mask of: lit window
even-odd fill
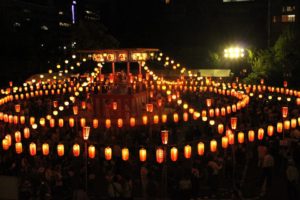
[[[294,14],[292,15],[282,15],[282,22],[295,22],[295,15]]]

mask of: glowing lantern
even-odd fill
[[[236,130],[237,126],[237,117],[231,117],[231,121],[230,119],[231,124],[231,128],[232,130]]]
[[[206,99],[206,103],[207,107],[211,107],[212,103],[212,99]]]
[[[222,138],[222,148],[226,149],[227,147],[228,149],[228,137],[224,136]]]
[[[167,121],[167,115],[166,114],[162,114],[161,119],[162,117],[161,121],[162,119],[162,123],[166,123]]]
[[[94,129],[98,128],[99,123],[98,119],[93,119],[93,128],[96,128]]]
[[[146,149],[142,148],[139,150],[139,157],[141,162],[142,162],[146,161],[147,157],[147,153]]]
[[[86,125],[86,119],[84,118],[80,118],[80,123],[81,127],[85,127]]]
[[[290,120],[285,120],[284,123],[284,130],[289,130],[290,128]]]
[[[16,104],[15,106],[15,110],[18,114],[19,113],[21,108],[20,104]]]
[[[174,113],[173,115],[173,119],[176,124],[179,120],[179,117],[177,113]]]
[[[153,104],[146,104],[146,111],[149,112],[153,112]]]
[[[8,120],[11,125],[13,122],[13,117],[14,116],[10,115],[8,117],[9,120]]]
[[[237,108],[235,104],[233,104],[232,107],[232,112],[236,112],[237,110]]]
[[[230,133],[232,134],[229,134],[227,135],[228,139],[228,143],[231,145],[235,144],[234,143],[235,138],[234,140],[234,134]]]
[[[294,117],[292,120],[291,118],[291,128],[296,128],[297,126],[297,121]]]
[[[30,137],[30,129],[26,127],[24,129],[24,138],[27,139]]]
[[[78,106],[73,106],[73,113],[74,115],[78,115]]]
[[[25,124],[25,116],[20,116],[20,122],[21,124]]]
[[[198,156],[199,155],[201,156],[204,155],[205,146],[203,142],[199,142],[197,145]]]
[[[60,155],[60,157],[64,155],[64,145],[62,144],[58,144],[57,147],[57,153],[59,157]]]
[[[264,129],[263,128],[259,128],[258,131],[258,140],[262,140],[264,136]]]
[[[44,127],[46,122],[45,119],[46,118],[40,118],[39,122],[42,127]]]
[[[111,147],[106,147],[104,151],[105,155],[105,159],[107,160],[111,160],[112,158],[112,151]]]
[[[81,107],[84,111],[86,108],[86,103],[87,102],[83,101],[81,103]]]
[[[89,126],[85,126],[84,128],[83,126],[82,135],[82,136],[85,141],[88,140],[90,133],[90,127]]]
[[[219,108],[215,108],[215,115],[217,118],[220,114],[220,109]]]
[[[210,148],[211,152],[216,152],[217,150],[217,141],[215,140],[211,140],[210,143]]]
[[[70,117],[72,118],[69,118],[69,125],[71,128],[74,127],[75,123],[74,118]]]
[[[300,98],[297,98],[296,100],[296,104],[299,105],[300,105]]]
[[[143,125],[147,125],[148,121],[148,117],[145,115],[143,115],[142,118]]]
[[[78,144],[74,144],[73,147],[73,154],[76,158],[77,157],[80,155],[80,145]]]
[[[91,145],[88,147],[88,152],[89,158],[93,159],[94,157],[95,159],[95,146]]]
[[[159,164],[163,163],[164,159],[164,150],[162,148],[158,148],[156,151],[156,160]]]
[[[184,148],[184,156],[186,159],[190,159],[191,157],[192,149],[190,145],[186,145]]]
[[[209,117],[212,117],[210,118],[214,117],[214,109],[209,109]]]
[[[188,114],[189,113],[185,112],[183,114],[183,121],[186,121],[184,122],[188,121]]]
[[[162,144],[168,144],[168,137],[169,133],[168,130],[162,130],[161,132],[161,136]]]
[[[45,143],[42,145],[42,152],[44,156],[47,156],[49,153],[49,144]]]
[[[231,112],[231,107],[229,106],[226,107],[227,113],[228,114],[232,113]]]
[[[283,129],[283,123],[282,122],[278,122],[277,125],[277,131],[278,133],[282,133]]]
[[[61,117],[58,121],[59,127],[63,127],[64,125],[64,121]]]
[[[117,103],[118,102],[113,102],[112,104],[113,110],[117,110],[117,106],[118,108]]]
[[[285,118],[287,117],[288,113],[288,107],[282,107],[282,117]]]
[[[30,125],[33,125],[35,122],[35,118],[34,117],[30,117]]]
[[[15,134],[15,141],[17,142],[21,142],[21,132],[20,131],[16,131]]]
[[[29,149],[30,155],[32,156],[36,155],[36,144],[32,142],[31,144],[30,142]]]
[[[171,159],[173,162],[177,161],[178,157],[178,149],[176,147],[172,147],[170,151],[170,155]]]
[[[23,150],[22,145],[22,143],[20,142],[16,143],[15,144],[15,149],[17,154],[21,154]]]
[[[273,136],[274,131],[274,127],[271,125],[270,124],[267,128],[267,132],[268,136],[271,136],[269,137]]]
[[[135,118],[134,117],[130,117],[130,126],[133,127],[135,126],[136,122]]]
[[[226,111],[224,107],[222,107],[221,110],[221,116],[225,116],[226,115]]]
[[[224,125],[222,124],[218,124],[218,132],[219,134],[223,134],[224,130]]]
[[[8,139],[4,138],[2,141],[2,146],[3,150],[8,150],[10,146]]]
[[[239,132],[238,135],[238,143],[240,143],[240,144],[244,143],[244,133],[243,132]]]
[[[283,86],[286,88],[288,84],[288,82],[287,81],[283,81]]]
[[[50,127],[53,128],[55,127],[55,119],[51,118],[49,124],[50,122]]]
[[[122,151],[122,159],[123,161],[127,161],[129,158],[129,149],[127,148],[123,148]]]
[[[157,102],[157,104],[160,108],[162,105],[162,99],[158,99]]]

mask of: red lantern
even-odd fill
[[[228,149],[228,137],[227,136],[223,136],[222,139],[222,148],[226,149],[227,147]]]
[[[287,117],[288,113],[288,107],[282,107],[282,117],[285,118]]]
[[[74,144],[73,147],[73,154],[76,158],[77,157],[80,155],[80,148],[79,144]]]
[[[78,106],[73,106],[73,113],[74,115],[78,115]]]
[[[173,115],[173,119],[176,124],[179,120],[179,117],[177,113],[174,113]]]
[[[32,156],[36,155],[36,144],[32,142],[31,144],[30,142],[29,149],[30,155]]]
[[[170,151],[170,155],[171,159],[173,162],[177,161],[178,157],[178,149],[176,147],[172,147]]]
[[[161,132],[161,136],[162,144],[168,144],[168,134],[169,134],[168,130],[162,130]]]
[[[104,152],[105,154],[105,159],[107,160],[111,160],[112,158],[112,149],[110,147],[106,147],[104,151],[106,152]]]
[[[135,126],[136,122],[135,118],[133,117],[131,117],[130,120],[130,126],[133,127]]]
[[[20,104],[16,104],[15,106],[15,110],[18,114],[19,113],[21,108]]]
[[[93,128],[96,128],[94,129],[98,128],[99,123],[98,119],[93,119]]]
[[[147,125],[148,121],[148,117],[145,115],[142,116],[142,121],[144,125]]]
[[[149,112],[153,112],[153,104],[146,104],[146,111]]]
[[[217,141],[215,140],[211,140],[210,143],[210,148],[211,152],[216,152],[217,150]]]
[[[21,154],[23,150],[22,145],[22,143],[21,142],[17,142],[16,144],[15,142],[15,149],[17,154]]]
[[[112,104],[113,110],[117,110],[117,106],[118,108],[117,103],[118,102],[113,102]]]
[[[63,127],[64,125],[64,121],[61,117],[58,122],[59,126],[59,127]]]
[[[258,131],[258,140],[262,140],[264,136],[264,129],[263,128],[259,128]]]
[[[167,121],[167,115],[166,114],[162,114],[162,123],[166,123]]]
[[[208,98],[210,99],[206,99],[206,103],[207,107],[211,107],[212,103],[212,99]]]
[[[224,130],[224,125],[222,124],[218,124],[218,132],[219,134],[223,134]]]
[[[74,118],[70,117],[72,118],[69,118],[69,125],[71,128],[74,127],[75,123]]]
[[[226,111],[224,107],[222,107],[221,110],[221,116],[225,116],[226,115]]]
[[[83,126],[82,132],[82,136],[85,141],[88,140],[90,133],[90,127],[89,126],[85,126],[84,128]]]
[[[93,159],[94,157],[95,159],[95,146],[91,145],[88,147],[88,152],[89,158]]]
[[[81,103],[81,107],[84,111],[86,108],[86,103],[87,102],[83,101]]]
[[[205,146],[203,142],[199,142],[197,145],[198,155],[202,156],[203,155],[204,155]]]
[[[274,131],[274,127],[271,125],[270,124],[267,128],[267,132],[268,136],[273,136]]]
[[[232,130],[236,130],[237,126],[237,117],[231,117],[231,128]]]
[[[8,139],[4,138],[2,141],[2,146],[3,150],[8,150],[10,146]]]
[[[231,145],[233,145],[235,140],[234,138],[234,134],[232,133],[227,135],[228,139],[228,143]]]
[[[243,132],[239,132],[238,135],[238,143],[240,143],[240,144],[244,143],[244,133]]]
[[[291,128],[296,128],[297,126],[297,121],[294,117],[292,120],[291,118]]]
[[[55,119],[51,118],[50,121],[50,127],[53,128],[55,127]]]
[[[58,144],[57,147],[57,153],[59,157],[60,155],[60,157],[64,155],[64,145],[62,144]]]
[[[283,123],[282,122],[278,122],[277,125],[277,131],[278,133],[282,133],[283,129]]]
[[[190,159],[191,157],[192,149],[190,145],[186,145],[184,148],[184,156],[186,159]]]
[[[86,125],[86,119],[85,118],[81,118],[80,121],[80,123],[81,127],[85,127]]]
[[[49,153],[49,144],[45,143],[42,145],[42,152],[44,156],[47,156]]]
[[[127,148],[123,148],[122,151],[122,159],[123,161],[127,161],[129,158],[129,149]]]
[[[255,132],[253,130],[249,130],[248,133],[248,140],[249,142],[253,142],[255,138]]]
[[[17,142],[21,142],[21,132],[20,131],[16,131],[15,134],[15,141]]]
[[[110,119],[106,119],[105,121],[105,125],[108,130],[111,126],[111,120]]]
[[[122,128],[123,126],[123,120],[124,119],[120,118],[117,120],[117,124],[118,128]]]
[[[285,130],[289,130],[290,128],[290,120],[285,120],[284,123],[284,128]]]
[[[20,116],[20,122],[21,124],[25,124],[25,116]]]
[[[142,148],[139,150],[139,155],[141,163],[142,162],[146,161],[147,157],[147,153],[146,149]]]
[[[162,148],[158,148],[156,151],[156,160],[159,164],[163,163],[164,159],[164,150]]]
[[[189,113],[185,112],[183,114],[183,121],[187,122],[188,120],[188,114]]]

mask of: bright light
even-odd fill
[[[229,47],[231,48],[224,49],[224,57],[226,58],[233,59],[237,59],[245,56],[245,52],[244,54],[245,50],[243,48],[237,47]]]

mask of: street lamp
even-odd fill
[[[88,157],[87,145],[87,141],[89,138],[90,132],[90,128],[89,126],[85,126],[84,128],[83,126],[82,134],[83,140],[84,138],[85,146],[85,165],[86,169],[85,184],[85,188],[87,194],[88,175],[88,171],[87,167]]]
[[[245,55],[245,49],[240,47],[231,47],[224,49],[224,58],[235,59],[243,58]]]

